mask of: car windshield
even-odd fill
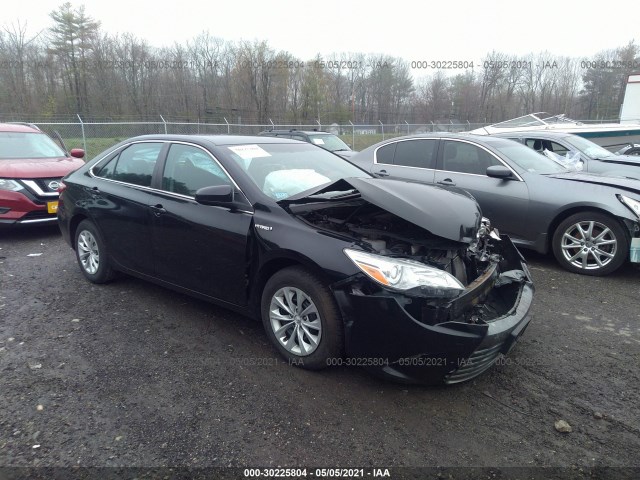
[[[66,155],[61,148],[56,145],[48,136],[42,133],[12,132],[0,132],[0,159],[27,159],[54,158],[65,157]]]
[[[245,170],[254,183],[267,195],[277,200],[283,200],[304,191],[348,177],[366,177],[371,176],[347,161],[324,150],[316,148],[309,144],[273,144],[266,143],[262,144],[236,145],[225,147],[226,153]]]
[[[577,149],[589,157],[596,159],[605,158],[609,157],[613,155],[611,152],[600,146],[588,140],[578,136],[566,137],[565,140]]]
[[[310,142],[321,147],[333,152],[336,151],[346,151],[350,150],[347,144],[338,137],[334,135],[316,135],[310,134],[309,136]]]
[[[569,171],[563,165],[525,146],[514,141],[507,141],[503,142],[496,142],[491,146],[508,158],[512,162],[528,172],[539,174],[548,174],[559,173]]]

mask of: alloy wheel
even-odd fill
[[[78,236],[77,246],[78,250],[78,256],[82,266],[87,273],[94,275],[98,270],[100,262],[98,245],[96,240],[92,233],[84,229]]]
[[[314,352],[320,343],[322,332],[321,319],[317,308],[309,295],[297,288],[287,286],[277,290],[271,299],[269,310],[269,318],[272,330],[277,340],[288,352],[300,356],[307,356]]]
[[[617,253],[618,243],[617,239],[613,231],[609,227],[602,223],[595,221],[580,221],[568,227],[565,231],[562,237],[561,246],[563,256],[571,265],[584,270],[595,270],[603,268],[612,262]]]

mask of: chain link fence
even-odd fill
[[[439,123],[417,124],[402,123],[396,124],[385,124],[381,123],[368,125],[344,124],[324,124],[319,123],[302,125],[284,124],[245,124],[178,122],[168,121],[84,122],[79,120],[78,122],[35,122],[36,126],[54,138],[60,137],[67,149],[80,148],[85,150],[87,159],[93,158],[104,150],[125,139],[136,136],[152,134],[215,135],[220,134],[243,135],[256,135],[260,132],[271,129],[286,130],[326,131],[338,135],[353,149],[358,151],[385,139],[406,135],[434,132],[463,132],[484,126],[486,124],[462,123]]]

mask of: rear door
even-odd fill
[[[496,165],[509,167],[486,148],[464,140],[443,139],[435,174],[435,183],[444,186],[454,186],[466,190],[474,196],[481,207],[483,215],[491,220],[492,224],[502,232],[523,239],[528,238],[531,229],[526,219],[529,207],[529,195],[526,183],[518,178],[517,174],[513,172],[513,179],[499,179],[486,176],[487,167]]]
[[[375,176],[417,181],[429,184],[433,184],[439,143],[439,139],[412,139],[395,141],[379,147],[374,154],[374,159],[371,171]]]
[[[162,142],[138,142],[126,147],[92,170],[98,180],[88,193],[92,199],[87,207],[92,217],[98,226],[107,244],[110,254],[115,261],[127,268],[152,276],[154,271],[151,243],[151,218],[148,206],[151,199],[151,186],[153,173],[161,157],[166,151],[166,144]]]
[[[161,171],[158,189],[152,193],[148,205],[152,219],[153,247],[157,277],[173,284],[237,305],[246,305],[247,238],[252,218],[251,207],[240,190],[220,164],[207,150],[199,146],[185,143],[172,143]],[[233,209],[202,205],[194,200],[195,192],[200,188],[215,185],[233,185],[237,199],[245,200],[246,208]]]

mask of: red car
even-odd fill
[[[61,148],[47,135],[33,125],[21,124],[0,123],[0,225],[54,223],[57,217],[58,191],[62,177],[82,166],[85,153],[83,149],[73,149],[68,153]]]

